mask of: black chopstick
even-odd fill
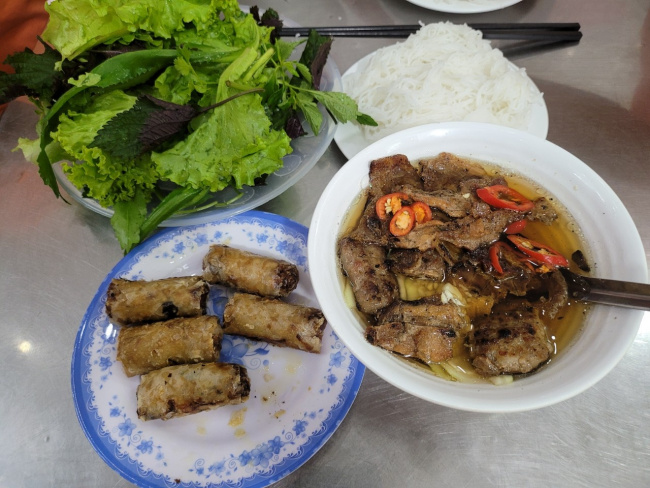
[[[479,30],[526,30],[530,29],[535,30],[560,31],[576,31],[580,30],[580,23],[471,23],[467,26]],[[403,30],[416,31],[422,27],[420,23],[410,25],[376,25],[354,26],[307,27],[290,28],[283,27],[281,31],[306,30],[315,29],[318,31],[352,31],[382,31]]]
[[[580,31],[580,23],[471,23],[467,26],[479,30],[487,29],[490,30],[522,30],[526,29],[556,31]]]
[[[540,40],[536,41],[529,41],[515,42],[507,46],[501,46],[500,49],[505,57],[511,59],[519,57],[529,56],[537,53],[538,52],[546,52],[555,48],[559,49],[571,44],[568,42],[548,40]]]
[[[514,23],[508,24],[485,23],[467,25],[482,32],[485,39],[521,40],[578,41],[582,36],[579,23]],[[304,36],[308,35],[311,30],[315,30],[321,35],[333,37],[372,37],[405,38],[419,30],[423,26],[417,24],[413,25],[359,26],[319,27],[281,27],[280,36],[286,37],[299,35]]]

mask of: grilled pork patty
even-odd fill
[[[399,291],[396,278],[393,273],[389,271],[386,261],[387,251],[383,246],[371,245],[349,238],[342,238],[339,244],[339,254],[341,266],[348,278],[355,295],[358,309],[364,313],[375,314],[398,298]]]
[[[490,376],[502,374],[517,374],[528,373],[536,369],[550,358],[553,351],[553,346],[547,335],[546,328],[535,309],[531,308],[523,311],[497,313],[493,311],[490,315],[474,320],[474,328],[468,336],[468,343],[470,347],[470,357],[475,368],[481,375]]]

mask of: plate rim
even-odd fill
[[[72,398],[77,419],[86,438],[100,458],[112,469],[129,482],[144,488],[158,488],[166,486],[164,473],[157,476],[153,473],[154,478],[162,483],[153,483],[139,476],[141,470],[138,462],[125,455],[119,459],[105,447],[118,445],[109,435],[102,434],[101,429],[102,418],[98,415],[97,411],[81,401],[94,396],[89,384],[84,386],[81,375],[74,372],[84,373],[84,364],[83,344],[86,332],[89,328],[93,319],[93,312],[101,301],[112,278],[128,266],[141,253],[152,250],[168,235],[179,234],[198,228],[228,223],[233,220],[256,218],[265,223],[280,224],[300,233],[307,241],[308,227],[281,215],[259,210],[249,210],[221,220],[179,227],[168,227],[153,235],[141,243],[115,264],[102,281],[85,311],[74,341],[70,367]],[[355,401],[365,375],[366,367],[350,351],[350,366],[347,372],[353,372],[344,378],[344,385],[339,396],[344,401],[332,405],[327,417],[319,424],[326,429],[322,436],[318,432],[310,436],[301,449],[302,455],[294,458],[285,459],[276,465],[279,469],[267,474],[254,474],[241,480],[239,484],[250,488],[262,488],[276,482],[297,470],[313,457],[331,438],[345,418]],[[227,483],[210,483],[205,484],[181,482],[178,486],[187,486],[206,488],[218,488],[230,485]],[[125,462],[129,463],[134,469],[125,469]],[[95,430],[93,420],[98,424]],[[334,336],[339,337],[332,329]]]

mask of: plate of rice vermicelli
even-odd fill
[[[357,101],[359,109],[373,117],[378,126],[361,126],[353,122],[338,125],[334,140],[346,157],[350,158],[373,142],[401,130],[429,123],[463,121],[491,123],[526,131],[545,139],[548,131],[548,114],[543,95],[524,70],[508,60],[499,49],[493,48],[488,40],[482,39],[482,33],[468,26],[442,22],[426,25],[403,41],[379,49],[366,56],[350,67],[342,77],[343,91]]]

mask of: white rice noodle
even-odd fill
[[[379,123],[378,127],[360,126],[365,137],[372,141],[403,129],[433,122],[458,121],[488,122],[523,129],[527,129],[533,105],[543,97],[523,69],[515,67],[505,58],[500,50],[492,48],[489,41],[483,40],[481,32],[466,26],[446,22],[426,25],[403,42],[380,49],[359,63],[357,70],[344,78],[344,91],[357,101],[360,110],[372,116]]]

